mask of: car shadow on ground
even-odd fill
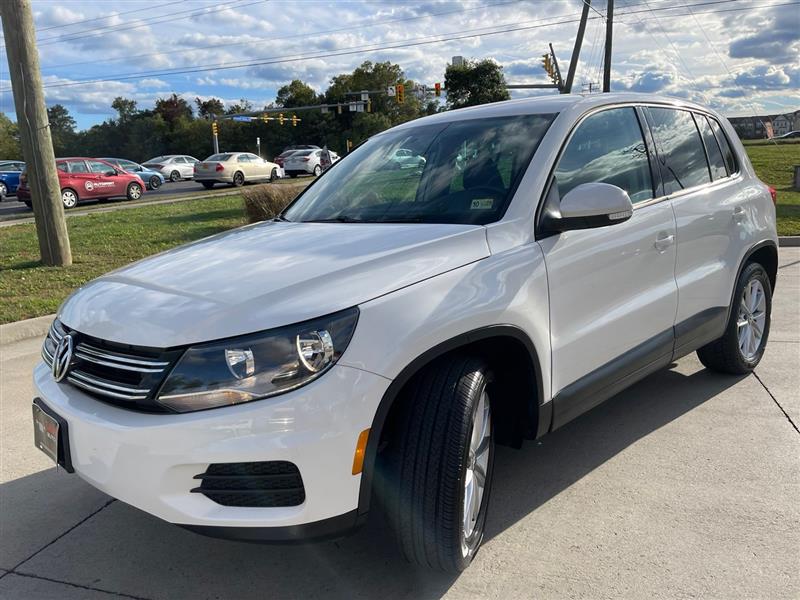
[[[394,598],[439,598],[455,583],[457,576],[430,572],[410,566],[403,560],[381,516],[373,512],[367,525],[351,537],[332,542],[286,546],[258,545],[206,538],[168,524],[119,502],[113,502],[42,551],[45,541],[23,557],[34,555],[16,570],[100,589],[149,598]],[[653,375],[538,442],[527,442],[520,451],[500,447],[496,455],[495,476],[486,536],[488,542],[641,438],[693,410],[740,380],[698,369],[686,375],[673,368]],[[41,513],[88,496],[99,508],[106,500],[85,484],[64,483],[67,475],[49,470],[0,485],[4,520],[13,520],[14,538],[22,538],[33,532],[40,536]],[[0,548],[15,541],[4,535]],[[79,521],[61,523],[63,531]]]

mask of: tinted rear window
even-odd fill
[[[736,173],[738,169],[736,163],[733,152],[726,135],[722,129],[720,124],[713,118],[709,118],[710,122],[716,138],[720,145],[729,173]]]
[[[690,111],[669,108],[647,107],[647,113],[655,141],[665,194],[672,194],[683,190],[710,182],[709,169],[702,141]]]
[[[696,120],[699,128],[701,132],[706,149],[711,170],[712,178],[715,180],[727,177],[728,174],[722,153],[709,123],[704,115],[699,114],[695,114]]]

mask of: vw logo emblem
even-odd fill
[[[64,379],[69,369],[72,358],[73,350],[73,339],[71,335],[64,335],[60,341],[55,351],[52,366],[52,374],[55,381],[59,382]]]

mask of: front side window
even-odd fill
[[[105,174],[110,172],[114,170],[112,166],[103,162],[97,161],[89,161],[89,168],[92,173],[101,174]]]
[[[283,216],[293,221],[423,222],[430,223],[487,224],[500,219],[539,143],[555,117],[552,113],[466,120],[404,128],[377,135],[360,146],[328,172],[287,209]],[[399,170],[395,157],[400,148],[424,158],[421,168]]]
[[[710,182],[709,168],[701,138],[692,115],[689,111],[670,108],[649,107],[646,109],[655,141],[665,194],[673,194],[683,190]]]
[[[716,180],[727,177],[728,174],[723,156],[709,123],[704,115],[700,114],[695,114],[695,118],[701,133],[706,148],[712,179]]]
[[[612,184],[626,191],[634,204],[654,198],[652,179],[647,150],[634,107],[626,107],[607,110],[591,115],[580,124],[570,139],[554,171],[554,180],[560,199],[580,184],[597,182]]]

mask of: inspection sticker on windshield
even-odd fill
[[[477,199],[473,199],[471,203],[471,210],[480,210],[491,209],[493,208],[494,200],[491,198],[479,198]]]

